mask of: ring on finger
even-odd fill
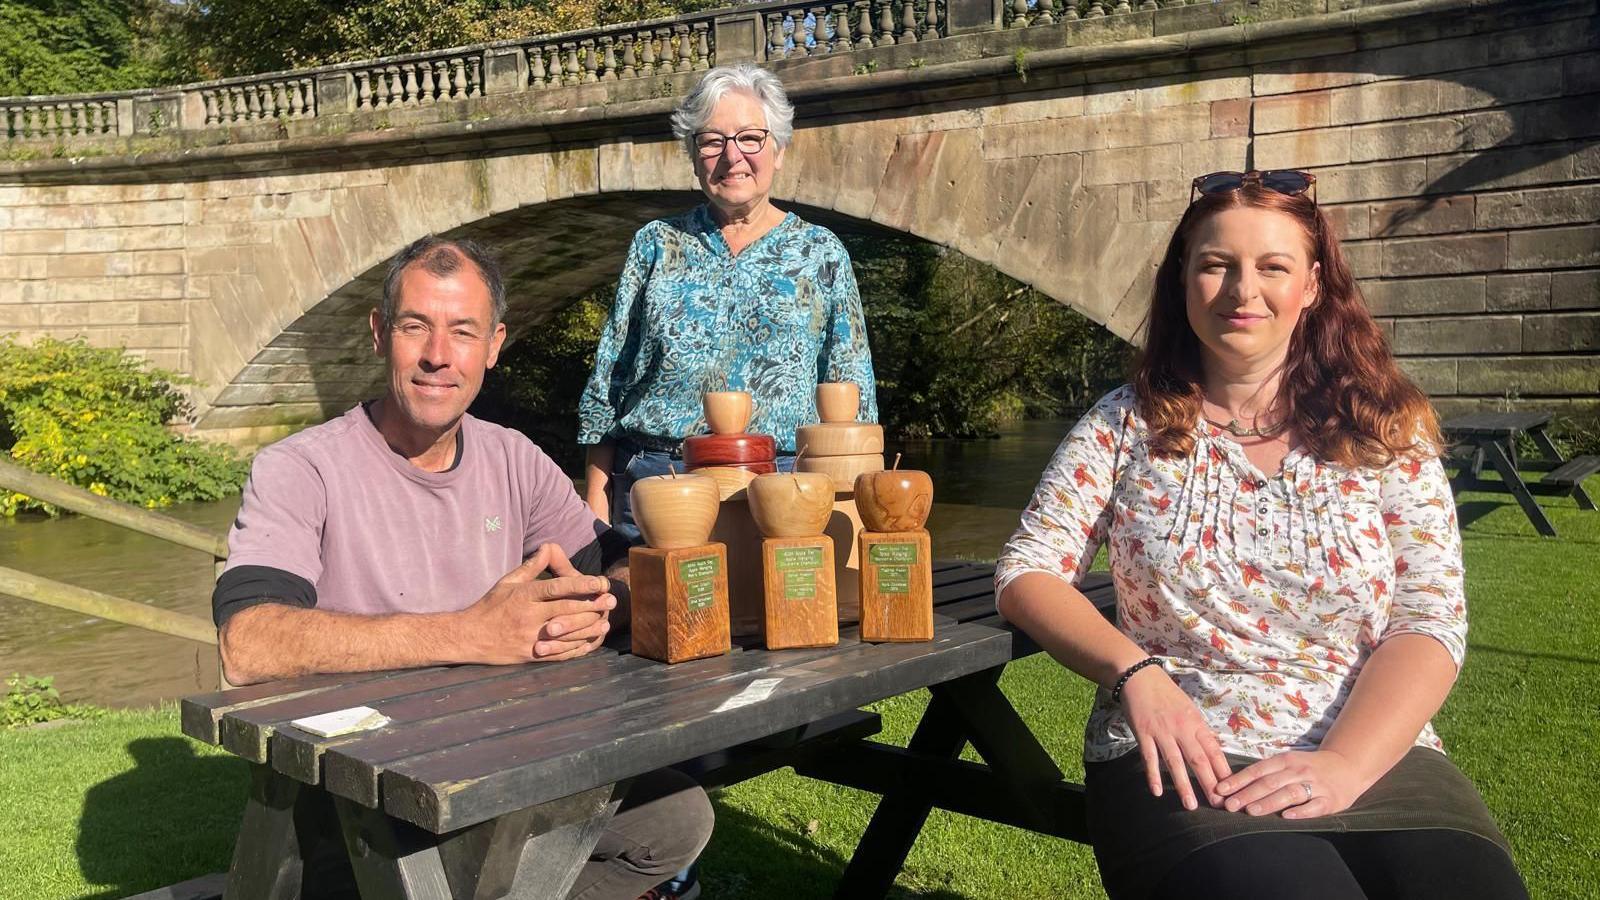
[[[1312,785],[1307,781],[1303,781],[1299,783],[1305,794],[1305,801],[1310,801],[1314,796]]]

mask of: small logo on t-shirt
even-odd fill
[[[490,517],[486,517],[484,521],[484,528],[485,532],[490,534],[498,532],[502,529],[502,524],[499,516],[494,516]]]

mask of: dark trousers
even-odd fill
[[[1154,896],[1204,900],[1211,898],[1234,900],[1415,900],[1526,900],[1528,893],[1509,855],[1496,843],[1474,834],[1446,828],[1363,832],[1266,832],[1232,837],[1203,848],[1183,858],[1167,875]]]
[[[636,778],[568,894],[568,900],[633,900],[689,865],[698,856],[710,838],[713,826],[713,811],[705,792],[690,778],[672,769],[662,769]]]

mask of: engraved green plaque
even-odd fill
[[[719,571],[719,559],[716,555],[685,560],[678,563],[679,577],[684,586],[687,599],[687,608],[691,611],[703,609],[710,606],[715,594],[715,578]]]
[[[877,589],[880,594],[909,594],[911,590],[911,576],[910,567],[917,562],[918,550],[916,543],[877,543],[869,549],[869,561],[875,568]]]
[[[805,569],[815,570],[823,565],[823,552],[821,547],[794,547],[792,548],[778,548],[775,552],[775,561],[777,569],[784,572]]]
[[[797,600],[802,599],[813,599],[816,595],[817,569],[807,569],[784,572],[784,593],[785,599]]]

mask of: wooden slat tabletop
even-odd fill
[[[837,647],[773,652],[752,645],[715,658],[668,666],[606,649],[579,660],[551,666],[465,666],[293,679],[186,698],[182,718],[185,733],[310,784],[322,783],[328,790],[440,833],[808,723],[883,698],[1002,664],[1011,658],[1012,637],[993,613],[992,564],[936,562],[935,601],[967,620],[986,614],[990,624],[963,624],[943,618],[932,643],[862,644],[855,628],[844,628]],[[330,738],[314,736],[289,724],[300,717],[362,705],[374,707],[392,720],[384,729]],[[779,679],[770,695],[747,705],[717,709],[759,678]]]
[[[1522,412],[1478,412],[1454,418],[1442,424],[1442,429],[1448,437],[1458,438],[1477,435],[1507,437],[1514,433],[1538,427],[1549,423],[1554,414],[1547,411],[1526,411]]]

